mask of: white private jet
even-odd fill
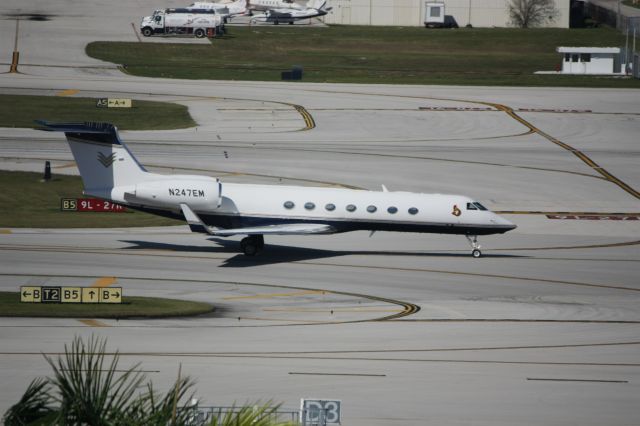
[[[251,21],[252,25],[259,22],[271,22],[276,25],[280,23],[286,23],[293,24],[295,21],[317,17],[326,15],[331,9],[326,7],[326,0],[309,0],[306,7],[298,9],[299,8],[268,8],[264,13],[253,15]]]
[[[480,203],[466,196],[401,192],[390,192],[383,186],[381,192],[333,188],[222,183],[217,178],[194,175],[162,175],[146,171],[120,139],[116,127],[109,123],[55,123],[38,121],[43,130],[64,132],[83,180],[84,194],[111,201],[134,209],[177,219],[186,220],[192,231],[218,236],[248,235],[239,243],[246,256],[254,256],[264,248],[264,235],[330,234],[359,230],[454,234],[465,235],[471,244],[473,257],[481,257],[477,235],[501,234],[514,229],[516,225],[488,210]]]
[[[252,11],[264,11],[272,9],[290,9],[301,10],[305,8],[304,6],[300,4],[293,0],[249,0],[248,9]]]
[[[222,16],[225,21],[233,16],[247,14],[247,0],[238,0],[228,3],[204,2],[195,2],[185,8],[189,10],[210,10],[212,9]]]

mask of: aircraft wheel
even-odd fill
[[[476,249],[472,250],[472,256],[475,258],[480,258],[482,255],[481,251],[479,249]]]
[[[251,237],[246,237],[241,240],[240,245],[242,252],[247,256],[254,256],[257,254],[258,250],[258,246],[256,243],[255,239]]]
[[[264,239],[263,235],[250,235],[250,236],[243,238],[240,243],[241,249],[244,254],[248,256],[254,256],[263,250],[264,246]]]

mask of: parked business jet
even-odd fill
[[[237,0],[229,3],[203,2],[196,2],[185,8],[191,10],[208,10],[212,9],[222,16],[226,23],[227,19],[234,17],[232,16],[247,14],[247,0]]]
[[[249,0],[249,3],[247,7],[250,11],[264,11],[272,9],[293,9],[300,10],[306,7],[300,4],[293,0]]]
[[[298,9],[296,8],[268,8],[264,13],[253,15],[251,21],[254,24],[258,22],[271,22],[276,25],[280,23],[286,23],[293,24],[294,21],[312,18],[326,15],[331,8],[326,8],[326,0],[310,0],[305,8]]]
[[[84,186],[84,194],[118,203],[134,209],[186,221],[192,231],[217,236],[248,235],[239,243],[245,255],[254,256],[264,248],[264,235],[331,234],[359,230],[454,234],[465,235],[471,244],[473,258],[482,256],[476,236],[503,233],[516,228],[514,224],[486,209],[482,204],[466,196],[401,192],[390,192],[383,186],[380,192],[350,189],[222,183],[217,178],[194,175],[162,175],[148,172],[136,159],[119,137],[116,127],[109,123],[54,123],[38,121],[43,130],[64,132],[82,178]]]

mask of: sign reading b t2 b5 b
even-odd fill
[[[20,289],[21,302],[26,303],[101,303],[118,304],[122,303],[122,287],[59,287],[37,286],[22,286]]]

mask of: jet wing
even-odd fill
[[[316,234],[328,234],[336,232],[335,228],[329,225],[318,223],[297,223],[268,225],[256,227],[250,227],[230,229],[223,229],[209,226],[205,224],[195,212],[185,203],[181,203],[180,206],[183,214],[192,232],[196,232],[205,233],[216,236],[249,235],[263,235],[267,234],[276,235],[293,235]]]
[[[265,235],[269,234],[274,235],[293,235],[316,234],[329,234],[335,232],[335,228],[329,225],[313,223],[292,223],[290,224],[285,224],[269,225],[257,227],[251,227],[231,229],[219,229],[212,232],[212,235],[220,236],[243,235]]]

